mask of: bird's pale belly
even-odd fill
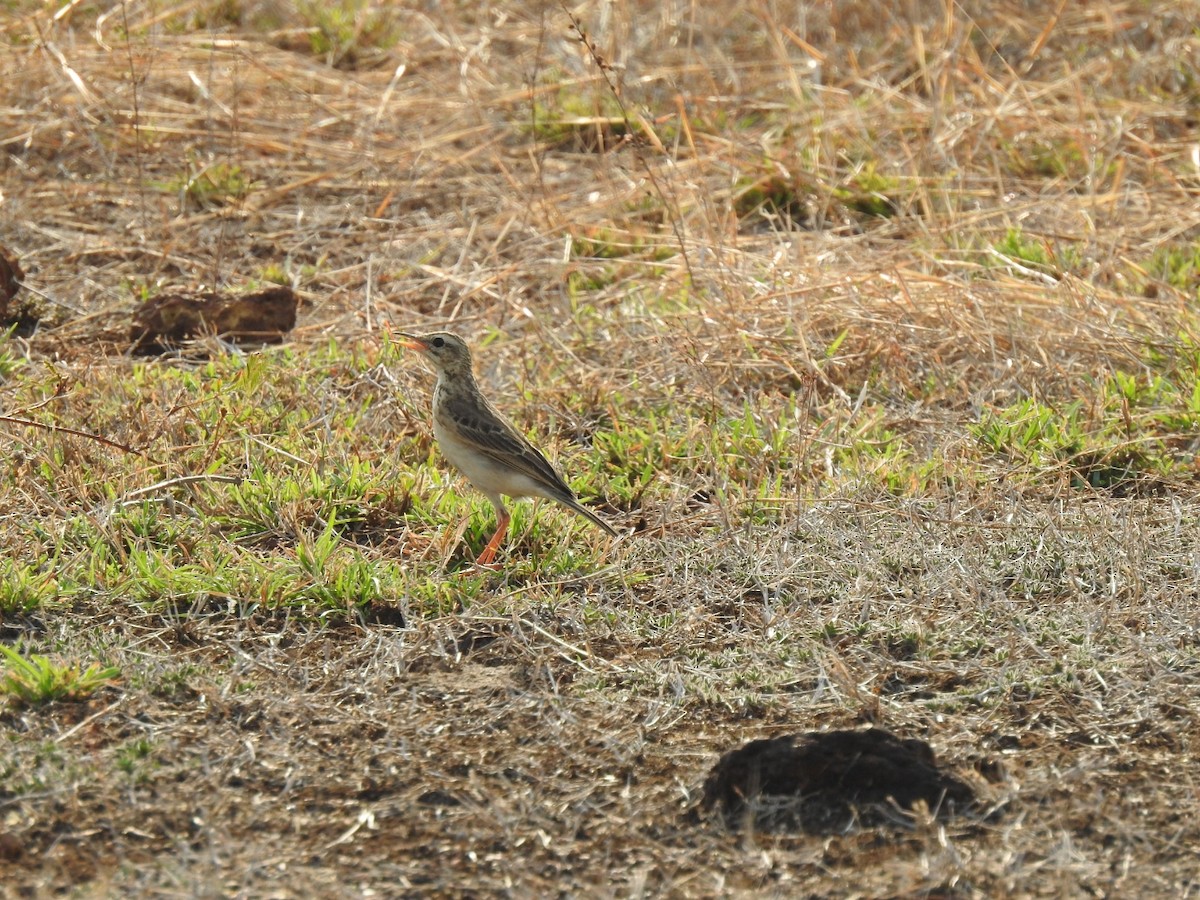
[[[502,494],[513,498],[533,496],[555,499],[538,482],[494,460],[490,456],[458,439],[450,430],[443,427],[435,417],[433,430],[442,455],[478,489],[486,494]]]

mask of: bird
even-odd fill
[[[512,519],[501,498],[540,497],[558,502],[617,538],[618,532],[594,512],[581,504],[553,465],[483,395],[474,374],[471,352],[466,342],[456,334],[443,331],[422,335],[398,331],[401,346],[421,353],[435,368],[438,377],[432,395],[433,432],[443,456],[489,499],[495,509],[497,528],[475,561],[477,567],[490,567]]]

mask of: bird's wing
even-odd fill
[[[490,404],[483,406],[467,397],[446,398],[442,409],[455,423],[460,433],[480,450],[504,465],[508,465],[544,485],[549,490],[561,495],[563,500],[575,500],[574,494],[545,456],[504,419]]]

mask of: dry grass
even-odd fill
[[[0,19],[0,238],[26,271],[25,318],[0,350],[3,639],[58,660],[118,665],[123,681],[83,702],[8,709],[0,720],[0,882],[12,895],[383,896],[1195,896],[1200,868],[1200,597],[1196,273],[1184,263],[1200,238],[1195,112],[1200,99],[1200,4],[944,4],[614,4],[576,9],[583,42],[560,4],[366,6],[337,22],[304,5],[189,2],[176,7],[18,4]],[[740,834],[685,816],[717,754],[752,737],[871,722],[925,740],[984,796],[979,814],[942,823],[920,814],[838,835]],[[442,473],[424,423],[428,374],[384,339],[385,328],[451,325],[477,343],[481,374],[578,479],[579,492],[632,534],[614,545],[555,510],[519,508],[504,574],[463,579],[451,574],[488,531],[487,504]],[[246,355],[213,341],[167,360],[132,360],[127,323],[139,299],[161,289],[239,289],[286,280],[304,301],[289,347]]]

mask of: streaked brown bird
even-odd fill
[[[485,566],[491,563],[506,533],[511,518],[501,496],[513,498],[533,496],[553,500],[576,512],[615,537],[618,533],[594,512],[580,504],[571,489],[545,457],[483,396],[474,374],[470,349],[461,338],[449,332],[438,332],[425,335],[397,332],[404,339],[401,345],[419,352],[436,368],[437,379],[432,398],[433,431],[443,456],[492,502],[496,512],[497,528],[476,560],[476,565]]]

